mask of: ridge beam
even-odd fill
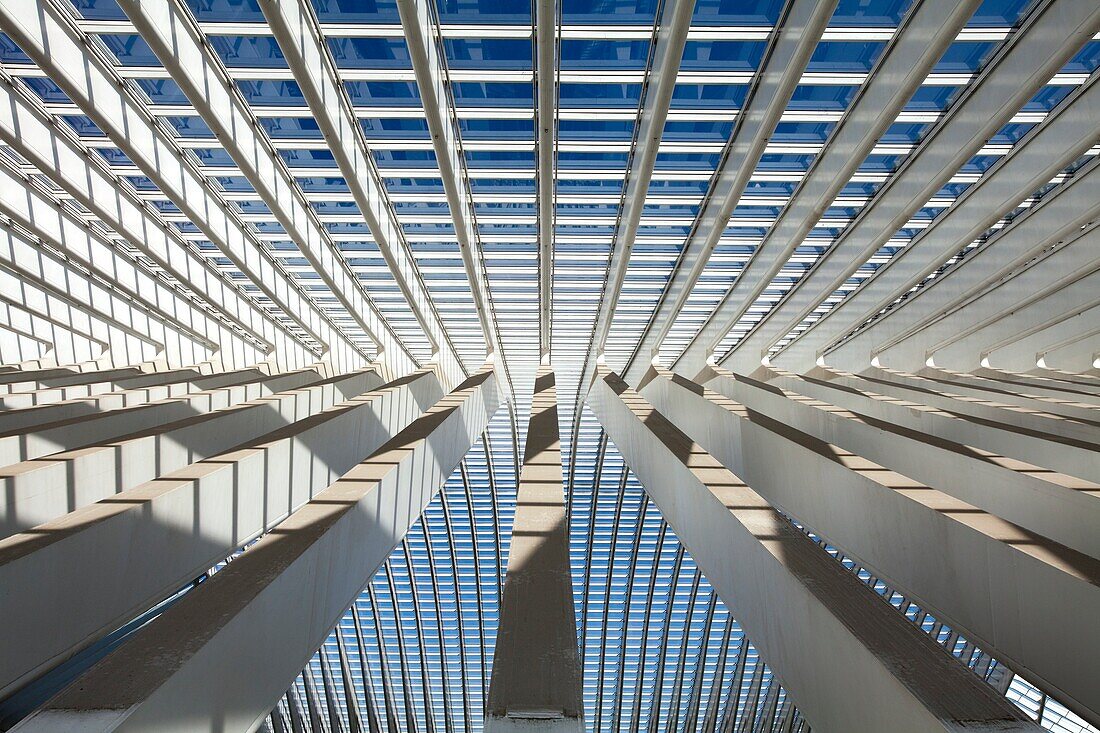
[[[557,733],[582,731],[581,670],[577,653],[577,635],[570,564],[555,375],[548,363],[540,368],[536,377],[523,465],[519,478],[517,501],[506,579],[500,605],[499,625],[487,705],[487,733],[506,733],[510,731]]]
[[[717,346],[765,290],[820,219],[928,74],[980,5],[982,0],[925,0],[912,6],[855,99],[829,138],[790,200],[714,311],[674,364],[675,372],[693,377],[703,368]]]
[[[558,0],[535,0],[535,52],[536,72],[535,117],[536,153],[537,223],[540,342],[540,359],[549,357],[552,347],[552,321],[554,250],[557,196],[556,186],[558,90]]]
[[[1039,731],[1038,727],[888,605],[787,520],[760,495],[722,465],[605,367],[601,367],[587,402],[675,532],[812,725],[820,731],[954,731],[983,725],[992,730]]]
[[[79,730],[95,733],[144,730],[251,730],[268,714],[374,574],[425,509],[483,430],[500,402],[494,372],[485,369],[470,378],[421,417],[290,516],[248,550],[192,592],[14,729],[21,732]]]

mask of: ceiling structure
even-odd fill
[[[433,365],[445,393],[492,363],[498,398],[474,444],[262,724],[271,730],[482,731],[537,368],[552,363],[556,376],[584,723],[589,731],[806,731],[815,723],[770,667],[620,452],[605,416],[585,401],[610,371],[655,403],[651,366],[658,364],[764,414],[772,403],[722,370],[846,410],[992,454],[1095,481],[1100,397],[1097,213],[1100,208],[1100,8],[1085,0],[535,0],[528,4],[498,0],[0,0],[0,344],[6,371],[0,430],[24,434],[46,419],[18,411],[137,391],[88,409],[120,409],[237,384],[256,364],[270,386],[192,411],[203,412],[326,380],[336,391],[289,422]],[[790,522],[1046,730],[1095,731],[1097,708],[958,627],[912,598],[791,507],[779,504]],[[0,726],[15,723],[243,555],[254,538],[192,582],[104,629],[72,659],[0,689]],[[1015,453],[949,429],[969,419],[991,431],[1029,433]],[[877,402],[902,403],[943,428],[915,428]],[[72,437],[32,455],[25,446],[8,465],[79,447]],[[369,366],[380,382],[349,387],[338,380]]]

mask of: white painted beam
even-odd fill
[[[501,353],[491,295],[487,288],[479,236],[470,194],[465,161],[461,151],[461,141],[449,92],[445,85],[446,63],[437,44],[435,12],[428,0],[396,0],[424,112],[435,150],[436,162],[445,192],[471,294],[472,303],[478,315],[487,353]],[[501,364],[506,367],[502,354]]]
[[[556,183],[558,108],[558,26],[560,21],[557,0],[535,0],[535,124],[537,216],[540,343],[540,358],[549,357],[552,345],[553,259],[557,198]]]
[[[793,196],[711,316],[674,363],[676,372],[691,376],[701,370],[717,345],[768,286],[818,221],[888,127],[980,4],[978,0],[927,0],[914,4],[901,23],[891,42],[884,50],[873,71],[850,106]]]
[[[358,347],[332,324],[275,263],[165,131],[99,54],[65,11],[52,1],[13,0],[0,5],[0,18],[8,34],[141,169],[283,312],[319,343],[333,350],[333,363],[362,361]],[[119,232],[141,223],[149,214],[141,205],[136,215],[96,205],[119,197],[117,181],[110,171],[92,162],[79,145],[65,137],[8,78],[4,80],[8,96],[0,107],[0,137]]]
[[[397,286],[408,303],[434,352],[438,351],[443,362],[443,372],[448,384],[457,384],[466,369],[456,351],[433,303],[410,251],[386,190],[370,152],[360,123],[340,79],[314,10],[308,0],[264,0],[260,6],[301,91],[345,181],[362,217],[366,222]],[[124,5],[144,14],[148,12],[147,3],[129,2]],[[268,148],[273,149],[269,141],[264,141]]]
[[[736,475],[726,469],[613,374],[601,368],[587,402],[670,525],[814,729],[827,732],[860,731],[960,731],[972,726],[995,730],[1037,730],[1021,714],[843,568]]]
[[[0,662],[0,694],[10,692],[174,592],[243,545],[272,528],[415,419],[442,394],[434,372],[419,372],[235,449],[161,477],[0,542],[0,586],[22,588],[20,594],[0,597],[0,613],[5,619],[0,638],[5,653]]]
[[[646,327],[624,374],[627,383],[636,385],[644,375],[689,297],[719,241],[746,186],[767,146],[768,142],[790,99],[836,6],[836,0],[792,0],[787,3],[776,27],[769,37],[769,46],[740,111],[736,115],[734,127],[711,185],[656,310]]]
[[[969,244],[1034,192],[1047,183],[1094,145],[1100,134],[1100,76],[1094,75],[1061,104],[985,176],[985,183],[970,188],[947,210],[853,292],[777,355],[773,362],[788,369],[804,370],[812,368],[831,345],[904,294]]]
[[[9,166],[6,161],[0,161],[0,212],[32,236],[56,249],[56,256],[43,252],[44,257],[62,258],[148,308],[153,309],[177,328],[211,342],[227,368],[241,367],[264,360],[274,347],[259,334],[245,328],[216,310],[219,293],[187,295],[182,287],[171,287],[127,256],[64,207],[36,181]]]
[[[275,150],[252,110],[228,75],[220,59],[206,40],[186,5],[175,0],[120,0],[119,4],[182,91],[194,105],[226,151],[241,168],[241,173],[250,183],[320,278],[352,318],[378,347],[381,359],[398,375],[415,366],[415,360],[393,332],[368,295],[363,284],[354,274],[303,195],[286,164]]]
[[[1009,36],[978,76],[949,107],[946,118],[933,128],[887,183],[788,295],[719,363],[730,368],[747,372],[756,368],[774,343],[788,334],[825,300],[831,296],[934,196],[944,184],[1004,126],[1012,116],[1040,91],[1100,28],[1100,7],[1074,0],[1046,0],[1030,10],[1019,29]],[[984,176],[975,186],[983,186],[996,178]],[[1020,199],[1032,193],[1025,189]]]
[[[760,424],[766,428],[770,419],[864,458],[1100,561],[1100,483],[1095,483],[933,437],[884,421],[865,416],[715,367],[706,387],[745,408],[737,413],[741,423],[763,417]],[[710,404],[687,385],[672,383],[668,388],[673,399],[681,399],[696,408],[700,416],[710,414],[728,421],[717,403]]]
[[[378,385],[383,381],[375,371],[365,370],[322,381],[306,379],[308,372],[296,373],[296,379],[280,380],[274,384],[285,388],[274,394],[263,382],[204,392],[170,403],[171,411],[156,405],[86,419],[30,434],[0,437],[4,468],[0,469],[0,481],[5,493],[0,502],[0,538],[26,531],[88,505],[121,494],[140,485],[319,414]],[[57,443],[76,443],[79,447],[48,452]],[[32,456],[19,462],[9,461],[22,453]]]
[[[1061,438],[1043,429],[1025,428],[997,419],[999,412],[987,409],[982,414],[968,415],[960,410],[982,407],[965,400],[952,401],[934,393],[913,391],[894,393],[890,384],[851,380],[846,385],[833,380],[791,374],[780,370],[766,375],[769,384],[841,407],[871,418],[885,421],[933,437],[947,440],[994,454],[1017,458],[1035,465],[1100,483],[1100,445]],[[921,400],[937,403],[930,406]]]
[[[1094,297],[1086,301],[1082,296],[1075,304],[1068,299],[1069,293],[1057,293],[1042,312],[1033,314],[1033,322],[1042,319],[1040,324],[1025,328],[1018,335],[1006,338],[986,350],[985,362],[993,367],[1014,370],[1024,369],[1032,363],[1038,364],[1049,351],[1066,343],[1082,339],[1084,363],[1077,366],[1088,368],[1087,353],[1092,350],[1094,357],[1100,344],[1096,324],[1100,322],[1100,299]],[[1097,278],[1091,278],[1089,286],[1080,286],[1094,288]],[[1083,295],[1078,288],[1078,296]]]
[[[165,381],[158,378],[132,378],[118,383],[119,388],[114,391],[34,407],[0,412],[0,441],[11,435],[19,435],[28,441],[27,435],[53,429],[62,423],[69,424],[76,418],[82,418],[82,423],[109,417],[123,410],[157,403],[156,410],[177,408],[168,407],[176,400],[185,400],[195,392],[255,383],[261,391],[240,400],[248,399],[295,386],[299,386],[310,380],[331,376],[326,364],[318,364],[306,369],[283,373],[270,373],[269,365],[263,364],[254,368],[225,372],[216,375],[191,378],[176,372]],[[51,452],[79,447],[68,439],[56,438],[59,442],[51,443]],[[18,460],[34,457],[28,443]],[[123,433],[98,432],[97,436],[101,438],[115,437]]]
[[[485,370],[467,380],[426,414],[291,515],[271,532],[18,726],[18,731],[119,731],[250,730],[258,726],[430,501],[486,426],[500,401],[493,371]]]
[[[828,354],[829,363],[841,369],[858,371],[870,365],[874,357],[886,350],[918,336],[921,331],[944,334],[949,333],[938,326],[941,320],[960,309],[964,309],[974,296],[1005,281],[1017,270],[1050,247],[1079,238],[1100,216],[1100,198],[1095,194],[1100,186],[1100,158],[1089,163],[974,252],[888,312],[845,340]],[[924,366],[928,355],[917,350],[912,353],[896,349],[891,357],[894,368],[915,371]]]

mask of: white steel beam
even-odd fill
[[[943,651],[926,635],[891,608],[787,520],[755,490],[723,466],[612,373],[601,367],[587,402],[693,558],[816,731],[951,731],[980,726],[993,730],[1038,730],[1021,713]]]
[[[735,125],[707,194],[656,310],[645,329],[623,375],[628,383],[636,385],[644,375],[689,297],[725,230],[730,218],[774,131],[837,4],[837,0],[789,0],[777,25],[769,37],[769,46],[740,111],[736,115]]]
[[[284,519],[419,416],[442,394],[435,373],[421,371],[220,455],[181,469],[36,527],[33,531],[0,540],[0,585],[23,588],[25,592],[0,598],[4,623],[0,633],[5,654],[0,663],[0,694],[9,692],[150,607]]]
[[[269,298],[316,341],[332,351],[332,363],[353,365],[363,359],[358,347],[344,335],[273,261],[246,226],[235,216],[195,166],[126,85],[65,10],[51,1],[11,0],[0,5],[0,25],[82,109],[200,229]],[[149,215],[141,206],[137,220],[120,218],[121,212],[98,206],[106,196],[118,200],[118,182],[106,166],[93,165],[81,147],[62,132],[5,78],[8,97],[0,107],[0,137],[120,233]],[[87,178],[78,178],[76,174],[87,171]]]
[[[1026,314],[1013,314],[1012,321],[1022,328],[1021,332],[984,349],[985,353],[984,363],[997,368],[1020,370],[1028,368],[1030,364],[1038,364],[1040,359],[1051,350],[1068,342],[1080,341],[1083,348],[1083,357],[1091,350],[1094,358],[1100,343],[1096,324],[1100,322],[1100,300],[1095,296],[1098,277],[1088,278],[1089,285],[1080,282],[1077,292],[1076,304],[1070,298],[1070,293],[1053,293],[1045,304],[1034,304],[1031,315],[1031,321],[1039,321],[1039,325],[1024,327],[1017,315],[1022,317]],[[1091,287],[1093,296],[1082,303],[1087,297],[1080,292],[1080,287]],[[1086,360],[1086,364],[1078,365],[1086,367],[1091,363]],[[1100,413],[1094,419],[1100,420]]]
[[[119,731],[250,730],[259,725],[377,570],[415,522],[483,430],[500,402],[492,370],[477,373],[371,456],[284,520],[271,532],[15,728],[20,731]]]
[[[581,670],[577,653],[577,632],[570,567],[568,528],[563,483],[555,373],[548,363],[540,368],[536,377],[523,465],[519,478],[516,510],[506,577],[500,604],[499,626],[488,697],[486,729],[488,733],[562,733],[583,731],[581,684]]]
[[[755,369],[774,343],[787,335],[878,251],[977,152],[1100,30],[1100,7],[1071,0],[1047,0],[1031,10],[1019,29],[1009,36],[974,81],[966,86],[962,98],[952,103],[945,118],[929,132],[882,189],[790,292],[718,363],[745,372]],[[993,178],[984,176],[975,186],[983,186]]]
[[[304,197],[286,164],[275,150],[259,122],[185,5],[177,0],[120,0],[120,5],[176,83],[193,104],[225,150],[240,166],[242,175],[248,180],[321,279],[353,319],[379,348],[381,358],[396,373],[403,373],[417,361],[396,336],[342,256]],[[425,334],[433,342],[433,333]]]
[[[219,358],[230,368],[262,361],[273,347],[258,334],[243,327],[199,299],[204,295],[187,296],[180,288],[173,288],[126,256],[96,231],[74,215],[36,181],[16,170],[4,160],[0,162],[0,211],[12,222],[57,250],[56,257],[63,258],[68,265],[78,267],[120,292],[169,319],[174,327],[207,340],[213,349],[220,351]],[[216,306],[218,291],[207,297]]]
[[[974,252],[877,319],[869,323],[828,353],[828,362],[839,368],[855,371],[865,368],[882,352],[891,350],[891,366],[913,372],[924,365],[928,355],[919,349],[907,350],[905,345],[923,338],[922,333],[951,334],[938,325],[941,320],[965,307],[974,296],[1005,282],[1014,272],[1050,248],[1082,236],[1093,222],[1100,220],[1100,198],[1095,194],[1100,185],[1100,157],[1089,163]]]
[[[979,421],[990,421],[1010,429],[1017,428],[1035,434],[1046,434],[1056,440],[1062,439],[1095,450],[1100,447],[1100,439],[1094,426],[1053,410],[1076,412],[1077,417],[1088,421],[1093,415],[1072,405],[1025,396],[1005,390],[996,393],[989,389],[971,387],[954,380],[936,380],[897,371],[871,368],[857,375],[851,373],[821,369],[809,373],[815,378],[822,378],[839,386],[878,392],[888,396],[912,401]]]
[[[1023,335],[1028,323],[1041,323],[1064,312],[1075,301],[1079,303],[1093,299],[1083,292],[1072,298],[1072,291],[1096,285],[1097,278],[1089,279],[1089,274],[1100,270],[1100,229],[1095,229],[1080,237],[1044,252],[1025,267],[982,291],[976,292],[951,311],[942,314],[924,328],[879,350],[875,360],[879,366],[915,372],[933,361],[938,368],[966,372],[981,368],[983,359],[993,345],[1003,339]],[[1033,351],[1029,356],[1029,368],[1034,368],[1037,354]],[[1030,319],[1023,311],[1030,308]]]
[[[43,317],[0,296],[0,326],[16,332],[26,337],[50,343],[51,347],[49,362],[83,362],[101,359],[107,356],[108,347],[106,343],[81,334],[52,319]]]
[[[0,138],[134,247],[216,307],[241,327],[261,338],[271,351],[280,345],[279,353],[289,360],[288,367],[316,361],[317,352],[310,350],[274,318],[227,281],[145,202],[131,189],[123,185],[109,169],[61,126],[57,125],[23,89],[13,83],[12,78],[0,73]],[[57,213],[58,209],[27,191],[27,200],[21,214],[40,226],[53,228],[66,246],[90,257],[95,251],[88,234]],[[287,289],[287,298],[273,298],[273,302],[290,302],[303,309],[308,309],[297,290]],[[259,258],[257,265],[273,266],[268,260]],[[277,284],[273,271],[262,270]],[[19,200],[4,198],[15,207]]]
[[[1039,363],[1043,368],[1076,372],[1083,372],[1089,369],[1097,367],[1100,362],[1100,328],[1094,328],[1075,338],[1047,347],[1039,352]],[[1093,319],[1093,323],[1099,322]]]
[[[717,345],[769,285],[818,221],[889,126],[980,4],[980,0],[925,0],[912,6],[879,59],[871,75],[849,107],[777,221],[770,229],[717,307],[674,364],[676,372],[691,376],[701,370]]]
[[[778,354],[773,361],[784,368],[811,369],[830,346],[904,294],[978,237],[1001,218],[1087,151],[1100,137],[1100,75],[1095,74],[1063,102],[983,178],[984,182],[965,191],[953,205],[854,291]],[[1100,10],[1088,5],[1096,14],[1100,20]]]
[[[966,501],[891,471],[865,457],[821,440],[678,376],[671,380],[666,372],[643,388],[659,410],[768,501],[866,567],[892,587],[1009,664],[1012,669],[1036,679],[1078,713],[1093,721],[1100,719],[1100,669],[1092,661],[1100,649],[1100,630],[1091,620],[1100,610],[1100,561],[989,514]],[[1086,533],[1073,536],[1095,550],[1098,543]],[[845,730],[872,730],[854,725]],[[796,701],[800,690],[791,685]]]
[[[435,13],[429,0],[396,0],[425,116],[435,149],[436,161],[447,199],[449,211],[470,289],[472,303],[477,312],[487,353],[500,353],[503,376],[507,377],[507,365],[499,343],[491,296],[487,289],[478,230],[470,194],[465,161],[461,151],[461,141],[449,91],[445,84],[447,72],[446,62],[437,43]],[[510,385],[502,383],[510,394]]]
[[[371,155],[361,126],[341,81],[312,5],[306,0],[264,0],[260,6],[301,91],[325,139],[326,150],[331,151],[362,217],[366,222],[397,286],[408,303],[434,352],[439,352],[448,384],[457,384],[467,371],[440,319],[409,249],[381,178]],[[147,2],[125,2],[124,7],[144,14],[149,12]]]

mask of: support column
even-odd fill
[[[14,729],[18,731],[228,731],[249,730],[260,723],[427,505],[486,426],[500,401],[494,372],[489,368],[476,374],[350,472],[290,516],[256,544],[173,607]]]
[[[536,377],[523,466],[520,477],[508,570],[501,603],[500,618],[488,703],[486,730],[490,733],[525,731],[532,733],[576,733],[582,730],[581,684],[568,543],[568,526],[564,501],[555,374],[549,365],[541,367]]]
[[[936,644],[819,548],[758,494],[685,435],[615,375],[602,368],[588,398],[591,408],[675,531],[816,731],[956,731],[966,729],[1038,731],[1037,727],[972,673],[943,652]]]

